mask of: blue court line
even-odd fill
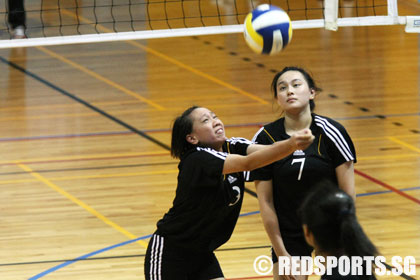
[[[36,140],[49,139],[70,138],[86,137],[95,136],[104,136],[121,135],[134,134],[133,132],[127,131],[116,131],[114,132],[109,132],[89,133],[76,134],[50,135],[41,136],[23,137],[16,137],[4,138],[0,138],[0,142],[25,141],[26,140]]]
[[[333,119],[335,120],[349,120],[368,119],[377,119],[379,115],[387,118],[399,117],[416,116],[420,116],[420,112],[416,112],[418,113],[412,113],[394,114],[389,114],[385,115],[380,114],[367,116],[347,117],[339,117]]]
[[[387,191],[382,191],[366,193],[358,194],[355,196],[360,197],[374,195],[388,193],[393,193],[393,191],[391,190],[385,190]],[[416,187],[414,187],[399,189],[401,191],[408,191],[420,189],[420,186]]]
[[[15,141],[36,140],[56,139],[63,138],[67,138],[88,137],[103,136],[124,135],[135,134],[131,131],[112,131],[110,132],[84,133],[79,134],[47,135],[43,136],[21,137],[0,138],[0,142],[11,142]],[[224,125],[228,128],[247,127],[253,127],[262,126],[267,123],[245,123],[244,124],[240,124]],[[371,119],[376,119],[378,116],[360,116],[356,117],[351,117],[333,118],[338,121],[343,120]],[[169,128],[165,129],[147,129],[141,131],[145,133],[162,132],[170,132]],[[420,112],[418,113],[403,114],[399,114],[383,115],[386,117],[415,116],[420,115]]]
[[[113,245],[81,256],[69,261],[67,261],[38,274],[28,279],[29,280],[35,280],[69,265],[81,260],[83,260],[93,256],[113,249],[133,243],[140,240],[146,239],[151,237],[153,235],[147,235],[131,240],[130,240]],[[260,213],[260,211],[251,211],[253,212],[249,212],[241,214],[240,213],[240,217],[253,215],[256,214]]]
[[[109,250],[129,244],[133,243],[140,240],[150,238],[151,236],[152,235],[147,235],[131,240],[130,240],[117,244],[98,250],[79,257],[69,261],[67,261],[54,267],[49,269],[34,276],[28,279],[29,280],[33,280],[38,279],[46,275],[64,267],[81,260],[86,259],[93,256]]]
[[[86,259],[93,256],[113,249],[119,247],[129,244],[133,243],[139,240],[150,238],[153,235],[147,235],[131,240],[130,240],[98,250],[93,252],[63,263],[38,274],[28,279],[29,280],[35,280],[40,278],[46,275],[62,268],[78,261]],[[381,191],[368,193],[358,194],[355,196],[360,197],[388,193],[392,193],[392,191],[388,190],[386,191]],[[251,211],[253,212],[248,212],[240,214],[240,217],[248,216],[260,213],[260,211]],[[408,191],[420,189],[420,185],[416,187],[412,187],[400,189],[402,191]]]
[[[126,135],[135,134],[134,132],[128,131],[113,131],[109,132],[105,132],[89,133],[73,134],[51,135],[36,136],[26,137],[18,137],[0,138],[0,142],[11,142],[15,141],[36,140],[52,139],[67,138],[89,137],[102,136],[111,136]],[[168,132],[171,130],[169,129],[151,129],[147,130],[141,130],[146,133],[161,132]]]
[[[260,213],[260,211],[254,211],[245,213],[238,215],[241,217],[248,216]]]
[[[54,90],[59,93],[86,107],[113,122],[118,124],[123,127],[154,143],[167,150],[170,150],[170,147],[164,143],[150,136],[144,132],[130,125],[97,107],[89,103],[75,95],[61,88],[49,81],[44,79],[36,74],[0,56],[0,62],[10,66],[19,71],[39,82],[45,86],[49,88]]]

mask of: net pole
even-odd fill
[[[398,9],[397,0],[388,0],[387,2],[387,6],[388,16],[393,17],[398,17]]]
[[[337,19],[338,21],[338,9],[339,5],[338,0],[324,0],[324,9],[325,25],[325,29],[333,31],[336,31],[338,28]]]

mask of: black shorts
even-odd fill
[[[313,249],[310,245],[307,244],[305,239],[303,235],[300,235],[291,237],[286,236],[282,236],[283,242],[286,249],[288,253],[292,256],[311,256]],[[277,263],[278,262],[278,258],[274,252],[273,247],[271,250],[273,263]]]
[[[153,234],[150,240],[146,253],[144,265],[145,280],[207,280],[222,277],[224,277],[221,268],[214,252],[194,253],[166,244],[164,238],[156,234]]]

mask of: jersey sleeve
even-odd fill
[[[315,119],[317,126],[321,127],[326,137],[325,136],[328,149],[327,148],[328,153],[332,160],[334,167],[336,167],[346,162],[350,161],[357,162],[355,149],[351,138],[344,127],[339,123],[322,117],[316,116]]]
[[[228,153],[223,152],[219,152],[213,149],[209,148],[205,148],[197,147],[198,152],[195,154],[193,164],[201,168],[203,172],[209,176],[221,176],[223,171],[223,167]]]
[[[227,140],[227,147],[228,153],[235,154],[237,154],[245,156],[247,155],[247,150],[248,146],[254,143],[247,139],[238,137],[234,137]]]
[[[263,180],[261,181],[271,180],[272,178],[272,165],[268,165],[261,168],[246,172],[245,176],[246,180],[246,181]],[[274,143],[275,142],[272,138],[267,132],[263,126],[254,136],[252,140],[255,144],[270,145]]]

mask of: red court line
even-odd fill
[[[355,169],[354,172],[359,175],[379,185],[396,193],[408,199],[409,199],[418,204],[420,204],[420,200],[414,197],[409,195],[404,192],[381,181],[371,176],[360,171]]]
[[[240,280],[255,279],[260,279],[271,278],[274,276],[270,275],[266,275],[268,276],[259,276],[251,277],[235,278],[226,278],[226,280]]]

